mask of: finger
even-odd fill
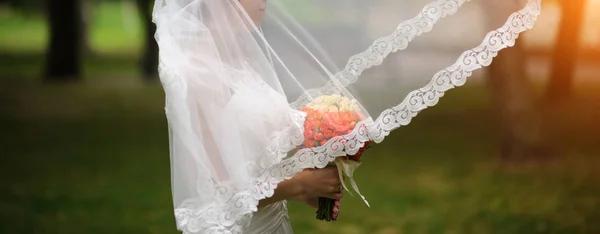
[[[336,172],[337,174],[338,170],[337,166],[334,165],[334,166],[323,168],[325,169],[329,172],[331,173]]]
[[[324,177],[328,179],[326,180],[331,180],[332,183],[340,183],[339,180],[339,176],[337,168],[333,168],[328,167],[321,169],[317,170],[319,174]]]
[[[330,193],[326,196],[324,196],[324,197],[332,199],[337,200],[341,199],[343,196],[343,192],[338,192],[334,193]]]
[[[325,169],[328,174],[329,175],[333,177],[334,177],[339,180],[339,173],[337,167],[327,167],[329,168],[325,168]]]
[[[341,187],[341,181],[338,173],[336,172],[334,176],[334,178],[332,178],[334,183],[339,184]]]
[[[337,193],[328,193],[328,194],[321,196],[323,197],[331,199],[335,199],[333,200],[337,199],[338,196]]]
[[[334,172],[333,173],[335,174],[335,178],[336,176],[339,180],[339,171],[337,167],[335,169],[334,167]]]
[[[329,190],[329,192],[335,193],[342,192],[340,191],[344,188],[340,185],[342,184],[336,183],[334,184],[336,185],[331,186]]]
[[[342,183],[340,178],[338,174],[336,173],[331,173],[327,179],[329,181],[327,182],[337,187],[339,184],[341,187],[341,183]]]
[[[318,208],[318,206],[319,198],[317,197],[312,197],[307,199],[307,205],[314,208]]]

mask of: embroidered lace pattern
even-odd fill
[[[296,124],[274,135],[272,144],[267,151],[272,157],[282,159],[277,163],[267,168],[262,175],[249,183],[248,188],[242,190],[231,187],[205,186],[206,193],[214,193],[215,197],[220,197],[219,201],[201,207],[192,199],[175,208],[178,228],[185,233],[240,233],[251,219],[251,214],[256,211],[259,200],[272,196],[278,183],[307,168],[317,167],[322,168],[339,156],[356,153],[367,141],[381,142],[392,130],[408,124],[421,111],[436,104],[446,91],[464,84],[473,71],[489,65],[500,50],[513,46],[520,33],[533,27],[535,21],[541,10],[541,0],[529,0],[524,8],[512,14],[503,26],[488,33],[482,43],[476,47],[466,51],[457,59],[455,63],[436,73],[427,85],[408,94],[406,98],[398,105],[382,112],[376,120],[368,119],[361,121],[350,134],[333,138],[324,145],[319,147],[303,149],[288,158],[283,159],[287,153],[302,142],[302,123],[305,116],[294,112],[290,112]],[[391,36],[377,40],[370,49],[351,58],[348,66],[336,76],[344,84],[353,83],[366,68],[379,64],[387,54],[406,47],[409,40],[415,36],[430,30],[434,22],[439,18],[457,11],[459,6],[467,0],[447,0],[433,2],[424,8],[430,10],[422,12],[414,19],[402,24]],[[301,107],[305,101],[301,100],[294,103],[294,108]],[[315,92],[326,92],[330,90],[327,86]],[[209,181],[203,185],[211,185]]]
[[[443,18],[455,14],[464,3],[472,0],[438,0],[428,4],[420,11],[418,15],[411,19],[400,23],[394,32],[386,37],[382,37],[374,41],[368,49],[351,57],[343,70],[335,74],[334,77],[339,83],[338,85],[346,86],[357,81],[358,77],[366,70],[374,66],[381,65],[385,58],[391,53],[406,49],[411,41],[418,36],[424,33],[431,31],[436,23]],[[311,101],[312,97],[316,97],[322,95],[331,95],[340,91],[335,87],[337,82],[328,81],[325,86],[307,91],[296,100],[291,106],[296,109],[301,108]]]

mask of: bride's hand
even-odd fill
[[[273,196],[259,201],[259,208],[261,208],[282,200],[293,200],[302,202],[313,207],[317,207],[318,203],[319,197],[324,197],[338,200],[342,198],[342,188],[337,167],[334,166],[321,169],[307,169],[294,175],[291,179],[282,181],[275,190]]]
[[[297,200],[299,200],[310,205],[308,202],[312,203],[311,199],[315,199],[319,197],[324,197],[337,200],[342,198],[343,194],[337,167],[333,166],[334,167],[328,167],[321,169],[307,169],[295,175],[294,177],[301,189],[301,192]]]
[[[305,204],[310,207],[316,208],[318,207],[319,199],[318,197],[312,197],[305,195],[300,195],[294,199]]]

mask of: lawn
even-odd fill
[[[157,84],[142,85],[135,71],[137,41],[120,30],[107,30],[93,39],[98,55],[86,59],[86,80],[77,85],[41,85],[37,80],[42,62],[43,40],[31,39],[30,45],[22,45],[4,33],[11,26],[18,35],[44,35],[41,20],[14,16],[0,20],[0,62],[0,155],[4,162],[0,164],[0,233],[176,233],[171,200],[168,147],[162,88]],[[365,157],[356,179],[372,207],[366,208],[359,198],[348,196],[343,199],[340,220],[332,224],[314,220],[314,210],[293,202],[289,203],[290,214],[296,233],[467,234],[600,233],[600,173],[597,169],[599,164],[600,110],[597,105],[599,87],[590,85],[578,87],[574,100],[556,111],[557,125],[553,126],[561,137],[559,142],[565,150],[563,157],[544,160],[501,162],[498,155],[498,126],[485,88],[473,84],[447,93],[438,106],[422,112],[411,124],[396,131],[382,143],[372,148]],[[97,10],[103,24],[109,25],[119,20],[102,18],[118,14],[116,5],[104,5]],[[24,48],[16,49],[5,45],[6,40]],[[28,22],[18,27],[10,25],[19,23],[12,18]],[[131,49],[121,54],[113,53],[124,47]],[[109,26],[94,26],[98,32]]]
[[[383,143],[371,149],[357,175],[357,181],[373,207],[366,208],[357,197],[348,196],[344,199],[341,220],[335,223],[325,223],[314,220],[314,211],[299,204],[290,203],[290,214],[298,233],[457,233],[599,233],[600,225],[596,222],[600,217],[600,174],[594,169],[600,164],[592,137],[597,139],[599,126],[588,123],[587,128],[566,136],[575,144],[566,145],[568,154],[563,158],[534,163],[528,162],[504,164],[499,163],[494,136],[497,131],[488,108],[474,105],[466,109],[457,107],[474,98],[482,98],[477,90],[481,87],[467,87],[452,93],[436,108],[424,112],[410,125],[395,132]],[[82,85],[52,87],[25,85],[14,91],[2,90],[0,150],[4,162],[0,168],[0,202],[4,233],[175,233],[170,194],[169,164],[166,125],[162,110],[162,89],[157,85],[125,88],[101,87]]]

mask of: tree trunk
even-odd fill
[[[44,81],[49,82],[66,82],[79,80],[81,77],[81,32],[80,34],[81,26],[80,2],[77,0],[64,0],[59,4],[50,0],[46,0],[46,6],[50,32],[50,40],[47,52],[45,66]]]
[[[89,54],[93,52],[90,42],[89,31],[89,26],[93,17],[92,10],[94,6],[93,0],[80,0],[80,4],[81,10],[80,9],[81,19],[81,23],[79,24],[81,37],[81,52],[84,54]]]
[[[489,77],[488,82],[490,86],[492,99],[501,127],[501,154],[504,159],[521,159],[540,156],[548,156],[546,151],[545,136],[542,134],[543,128],[542,110],[536,100],[535,91],[531,82],[527,77],[526,66],[526,58],[521,41],[517,41],[515,45],[500,51],[489,68]],[[503,4],[493,7],[489,6],[485,8],[493,9],[493,11],[488,12],[492,19],[491,23],[496,27],[504,23],[508,15],[505,11],[514,11],[511,9],[498,9]],[[491,1],[483,1],[488,4],[496,4]]]
[[[546,102],[551,103],[563,100],[569,97],[571,92],[576,67],[577,57],[580,47],[580,37],[583,25],[584,12],[584,8],[586,0],[561,0],[562,13],[553,59],[552,70],[546,92]]]
[[[491,90],[492,99],[499,118],[501,129],[501,139],[502,143],[501,152],[502,157],[506,159],[521,159],[530,157],[549,156],[545,151],[544,136],[542,133],[543,127],[542,111],[537,104],[532,84],[527,78],[525,64],[525,57],[521,43],[516,43],[514,47],[502,50],[491,65],[489,71],[489,83]]]
[[[147,81],[152,81],[157,79],[158,73],[158,46],[155,40],[154,35],[156,31],[156,25],[152,21],[151,8],[151,4],[152,4],[150,0],[136,0],[137,2],[138,10],[142,17],[142,21],[144,25],[145,37],[144,50],[141,61],[141,69],[143,77]]]

